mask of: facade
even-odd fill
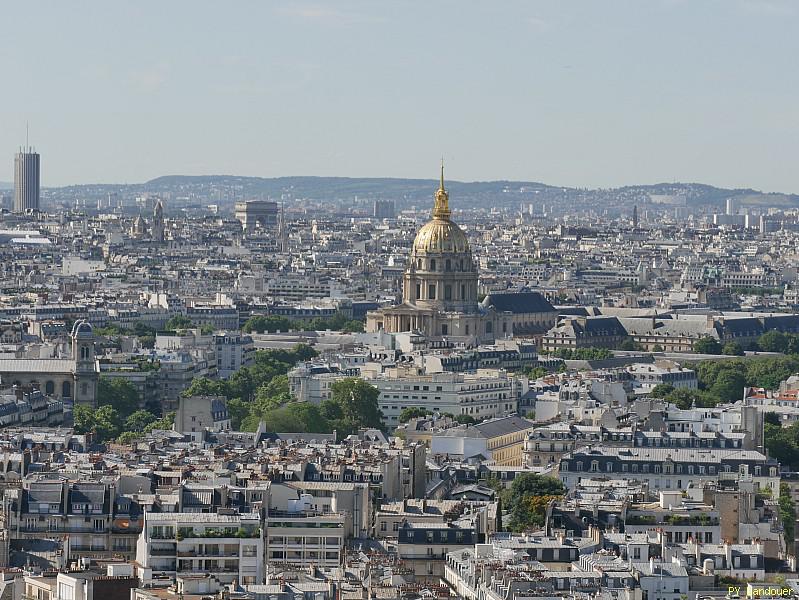
[[[70,400],[76,403],[95,405],[96,391],[99,374],[99,364],[95,356],[95,338],[91,324],[87,321],[78,321],[74,324],[71,336],[72,345],[71,358],[51,359],[53,358],[31,359],[14,358],[10,359],[0,359],[0,380],[13,385],[39,388],[45,395],[61,400]]]
[[[153,214],[152,235],[153,242],[163,242],[165,239],[165,228],[163,212],[163,203],[159,199],[155,205]]]
[[[478,268],[465,233],[451,218],[449,195],[444,186],[442,165],[440,187],[436,193],[432,219],[417,232],[402,282],[403,304],[367,313],[366,330],[372,332],[383,330],[392,333],[410,331],[418,331],[430,337],[447,336],[470,337],[481,342],[490,342],[495,339],[496,313],[483,310],[478,302]],[[512,329],[509,318],[504,318],[506,332]]]
[[[277,226],[278,207],[276,202],[261,200],[252,200],[244,202],[236,202],[235,207],[235,218],[241,223],[244,233],[252,233],[257,230],[261,230],[267,232],[273,229]]]
[[[192,433],[203,434],[206,430],[215,431],[221,431],[230,429],[231,425],[230,417],[226,407],[226,401],[225,397],[209,396],[196,396],[184,397],[179,398],[175,419],[175,430],[182,433]]]
[[[40,155],[28,147],[15,154],[14,175],[14,211],[22,213],[29,210],[38,211],[40,206]]]
[[[399,414],[407,407],[421,407],[436,412],[470,416],[477,420],[507,415],[516,411],[521,390],[521,380],[504,371],[488,369],[470,373],[436,373],[429,375],[392,369],[376,377],[367,380],[381,391],[378,401],[386,423],[393,428],[399,424]]]
[[[452,428],[431,436],[431,452],[434,456],[443,454],[466,459],[477,456],[482,456],[494,464],[502,466],[523,466],[523,450],[525,441],[536,425],[532,422],[517,416],[511,416],[483,422],[474,426]]]
[[[248,367],[253,364],[255,352],[253,341],[251,336],[233,332],[224,332],[213,335],[217,365],[217,376],[223,379],[227,379],[234,373],[243,367]]]
[[[243,585],[264,583],[264,547],[261,517],[255,513],[226,514],[212,513],[156,513],[146,512],[144,519],[144,529],[138,540],[136,551],[136,561],[151,572],[154,578],[161,576],[172,578],[204,572],[212,572],[224,583],[238,582]]]
[[[548,331],[543,338],[543,350],[550,352],[562,349],[573,349],[593,347],[606,348],[617,348],[627,337],[627,333],[618,318],[609,316],[586,317],[585,316],[565,318],[564,322]]]
[[[132,558],[137,536],[141,529],[141,521],[124,513],[117,501],[115,486],[96,482],[70,481],[63,477],[42,475],[30,480],[25,480],[21,488],[7,491],[4,498],[4,526],[15,540],[15,548],[20,552],[24,552],[30,547],[34,547],[43,537],[64,548],[61,554],[64,560],[74,560],[84,557],[110,557],[115,554]]]
[[[755,487],[768,490],[775,495],[779,493],[779,465],[758,451],[728,448],[699,448],[695,449],[651,447],[631,448],[603,446],[589,447],[572,452],[561,459],[559,469],[559,478],[569,488],[573,488],[583,479],[602,475],[609,478],[634,479],[648,482],[651,490],[680,490],[709,481],[748,480],[754,482]]]

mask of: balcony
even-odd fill
[[[256,539],[261,536],[261,532],[260,528],[207,528],[203,531],[197,533],[193,528],[185,527],[181,527],[177,533],[176,539],[180,541],[184,539],[206,539],[211,538],[248,539]]]

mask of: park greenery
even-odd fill
[[[492,477],[487,480],[487,484],[498,493],[499,500],[504,512],[510,516],[508,524],[510,530],[514,532],[522,532],[542,528],[545,522],[546,509],[550,501],[562,498],[566,488],[557,478],[530,473],[523,473],[515,478],[509,488],[505,488],[499,479]]]
[[[294,320],[281,316],[253,316],[246,321],[242,328],[245,333],[274,333],[279,331],[283,332],[291,330],[310,331],[317,331],[332,330],[350,333],[363,332],[364,326],[362,321],[351,319],[339,311],[334,316],[327,318],[316,318],[308,320]]]
[[[661,384],[654,387],[650,395],[675,404],[680,408],[689,408],[693,405],[700,407],[712,407],[722,403],[734,402],[743,399],[744,386],[776,389],[781,382],[799,369],[799,356],[787,356],[762,357],[747,359],[730,359],[722,361],[700,361],[689,366],[697,371],[698,389],[676,388],[669,384]]]
[[[262,350],[256,352],[253,365],[239,370],[227,380],[196,378],[182,394],[187,397],[196,395],[219,396],[226,398],[233,428],[248,431],[255,431],[262,420],[267,431],[329,433],[335,430],[340,438],[355,432],[362,427],[382,428],[382,415],[378,406],[379,390],[360,378],[345,378],[332,383],[331,396],[319,405],[306,402],[294,402],[289,392],[288,371],[297,364],[315,358],[316,352],[308,346],[300,344],[289,350]],[[73,411],[76,433],[94,432],[96,442],[103,443],[115,440],[126,443],[154,429],[171,428],[175,415],[160,419],[150,411],[140,409],[140,398],[136,387],[127,379],[102,376],[98,383],[96,410],[78,404]]]
[[[784,482],[780,484],[780,492],[778,500],[780,516],[783,526],[785,541],[788,548],[793,548],[794,544],[795,536],[796,511],[794,502],[791,493],[790,486]]]
[[[96,399],[98,404],[96,409],[80,404],[73,406],[73,417],[75,430],[77,434],[94,433],[96,443],[103,443],[115,440],[126,443],[154,429],[171,429],[174,418],[173,413],[161,418],[149,411],[140,408],[140,397],[137,389],[127,378],[102,376],[98,380]]]
[[[765,446],[770,456],[777,460],[783,467],[794,471],[799,469],[799,423],[794,423],[787,427],[782,427],[778,415],[774,413],[766,413],[764,427],[764,438]]]
[[[602,360],[614,357],[612,351],[606,348],[590,347],[573,349],[567,348],[560,348],[554,351],[548,352],[543,351],[539,352],[542,356],[548,356],[565,360]]]
[[[417,418],[423,418],[429,416],[433,417],[433,411],[422,407],[410,406],[412,407],[407,407],[400,412],[399,421],[402,424],[406,423],[412,419]],[[450,413],[439,413],[439,417],[449,417],[459,424],[464,424],[468,425],[475,424],[476,420],[472,416],[463,414],[457,416]]]
[[[235,430],[255,431],[262,420],[268,431],[292,432],[329,433],[336,429],[338,436],[346,436],[362,427],[380,427],[382,416],[378,408],[378,389],[357,378],[345,378],[331,385],[331,398],[318,405],[293,401],[289,391],[288,372],[297,364],[313,358],[318,354],[307,345],[299,344],[291,350],[262,350],[256,352],[253,366],[241,368],[227,380],[198,378],[183,392],[183,396],[222,396],[226,398],[232,426]]]
[[[122,336],[134,336],[138,338],[142,347],[147,348],[153,348],[155,343],[155,337],[158,332],[156,329],[140,321],[134,323],[132,327],[126,327],[115,324],[111,324],[107,326],[94,328],[94,333],[99,336],[109,337]],[[176,315],[167,321],[162,333],[173,333],[182,330],[195,328],[199,328],[204,335],[211,335],[214,331],[213,326],[206,324],[198,327],[192,320],[183,315]]]

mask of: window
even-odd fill
[[[415,298],[417,299],[421,299],[421,284],[416,283],[416,291]]]
[[[436,297],[436,288],[435,284],[429,284],[428,287],[428,299],[435,299]]]
[[[431,259],[430,262],[430,269],[431,271],[435,271],[436,269],[436,261],[435,259]]]
[[[452,286],[450,285],[445,285],[444,292],[444,299],[447,300],[452,300]]]
[[[441,328],[442,330],[442,335],[448,335],[448,325],[443,323]]]
[[[461,299],[466,299],[467,294],[466,293],[466,287],[465,285],[461,285]]]

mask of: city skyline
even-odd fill
[[[0,127],[8,158],[0,163],[0,181],[12,181],[12,151],[25,139],[25,122],[31,123],[31,140],[47,158],[41,181],[44,187],[83,183],[139,183],[162,175],[325,176],[428,178],[431,165],[444,153],[452,181],[514,180],[590,188],[677,181],[790,193],[799,191],[791,160],[797,149],[799,122],[793,100],[798,87],[790,63],[798,48],[790,32],[796,27],[797,7],[788,1],[686,2],[666,0],[648,3],[576,4],[507,3],[501,13],[475,4],[402,5],[341,2],[332,7],[311,3],[247,5],[249,18],[234,28],[216,27],[232,17],[207,3],[172,3],[154,20],[149,5],[96,7],[88,17],[54,3],[42,8],[19,5],[8,8],[9,19],[20,24],[3,39],[0,63],[22,92],[0,102],[6,117]],[[14,60],[34,25],[40,41],[26,48],[26,61]],[[58,46],[64,31],[71,31],[70,44]],[[51,102],[53,90],[59,90],[57,105]],[[74,160],[92,154],[92,161]]]

